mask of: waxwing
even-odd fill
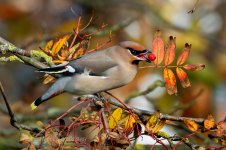
[[[60,78],[48,89],[46,93],[40,97],[31,104],[32,109],[35,109],[37,106],[51,98],[64,92],[67,92],[78,96],[96,94],[100,92],[106,91],[120,87],[125,85],[131,82],[135,77],[137,73],[138,69],[138,65],[140,61],[145,61],[150,62],[155,60],[155,55],[141,45],[135,42],[128,41],[124,41],[114,46],[101,50],[87,54],[70,62],[69,62],[53,67],[38,70],[41,72],[49,74],[57,74]]]

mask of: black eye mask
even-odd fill
[[[131,53],[131,54],[135,56],[145,53],[147,53],[147,50],[139,51],[135,50],[131,48],[127,48]]]

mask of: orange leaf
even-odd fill
[[[50,53],[51,51],[51,49],[53,45],[53,40],[50,41],[45,45],[44,50],[45,52]]]
[[[152,130],[153,133],[156,133],[163,128],[166,122],[166,120],[164,118],[162,121],[161,119],[158,123]]]
[[[67,40],[70,38],[71,34],[66,34],[68,35],[65,35],[62,37],[58,39],[57,40],[54,44],[52,48],[52,56],[55,56],[60,50]]]
[[[109,118],[109,124],[108,122],[109,126],[109,129],[114,129],[116,126],[118,122],[121,118],[122,114],[122,108],[118,108],[114,110],[114,111]]]
[[[125,125],[124,129],[127,134],[131,133],[131,132],[133,129],[133,125],[135,122],[135,120],[133,116],[131,115],[129,115],[125,123]]]
[[[155,37],[152,43],[152,51],[154,55],[155,53],[156,59],[154,60],[154,64],[158,65],[159,64],[163,61],[164,55],[164,43],[161,37],[161,33],[159,30],[155,33]]]
[[[185,119],[184,122],[187,127],[192,131],[197,131],[198,129],[198,124],[191,120],[187,119]]]
[[[180,65],[184,64],[184,63],[187,59],[190,53],[191,45],[191,44],[186,43],[185,46],[179,56],[177,60],[177,65]]]
[[[204,123],[204,127],[209,130],[209,128],[210,130],[213,126],[214,128],[215,122],[213,117],[210,113],[207,118],[208,119],[205,119]]]
[[[176,37],[170,36],[169,39],[166,50],[164,60],[165,65],[170,65],[173,61],[175,57],[175,53],[176,43]]]
[[[177,75],[180,81],[183,88],[186,88],[191,86],[191,85],[186,72],[182,69],[177,67],[176,70]]]
[[[174,74],[172,70],[167,68],[165,68],[163,73],[165,84],[166,87],[168,92],[170,95],[178,93],[177,92],[176,79]]]
[[[205,65],[203,64],[186,64],[188,65],[184,65],[183,68],[190,71],[200,71],[204,69],[205,67]]]

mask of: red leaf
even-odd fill
[[[177,92],[176,79],[174,74],[172,70],[167,68],[165,68],[163,74],[165,82],[165,85],[167,89],[168,93],[168,94],[173,95],[171,94],[176,94]]]
[[[155,53],[156,58],[154,62],[154,64],[158,65],[159,64],[163,61],[164,55],[164,43],[161,37],[161,33],[159,30],[155,33],[155,37],[152,43],[152,51],[154,55]]]
[[[186,64],[188,65],[184,65],[183,68],[190,71],[200,71],[204,69],[205,67],[205,65],[203,64]]]
[[[175,53],[176,43],[176,37],[170,36],[169,39],[166,50],[165,55],[164,61],[165,65],[170,65],[173,61],[175,57]]]
[[[185,46],[179,56],[177,60],[177,65],[180,65],[184,64],[184,63],[187,59],[190,53],[191,45],[191,44],[186,43]]]
[[[177,67],[176,70],[177,75],[180,81],[183,88],[186,88],[191,86],[191,85],[186,72],[182,69]]]

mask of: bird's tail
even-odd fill
[[[47,91],[46,93],[34,101],[31,105],[31,109],[33,110],[37,108],[37,106],[38,106],[42,103],[57,95],[58,95],[64,92],[64,89],[66,85],[70,79],[70,77],[63,77],[65,78],[61,78],[56,81]]]

